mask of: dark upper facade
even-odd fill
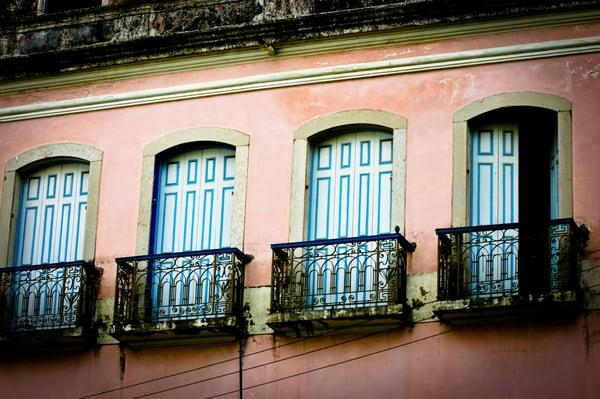
[[[418,27],[491,20],[511,17],[597,9],[600,4],[597,0],[567,1],[513,0],[475,1],[437,0],[410,0],[404,1],[382,0],[217,0],[213,1],[199,0],[90,0],[80,1],[58,0],[5,0],[0,5],[0,82],[67,71],[169,58],[243,48],[265,48],[269,55],[276,55],[278,45],[302,40],[385,30],[402,34],[414,27]]]

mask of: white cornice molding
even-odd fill
[[[211,54],[203,54],[173,59],[162,59],[134,64],[115,65],[110,67],[93,68],[89,70],[66,72],[56,75],[0,83],[0,96],[26,91],[41,90],[77,85],[135,78],[140,77],[182,72],[280,59],[373,48],[430,42],[452,39],[530,30],[579,24],[596,23],[600,22],[600,9],[515,18],[457,24],[447,24],[438,26],[412,27],[382,32],[357,33],[320,39],[280,44],[275,44],[277,55],[273,56],[264,48],[256,48],[238,49]]]
[[[565,40],[465,51],[450,53],[344,65],[275,73],[232,79],[124,93],[10,107],[0,109],[0,122],[7,122],[62,115],[127,107],[261,90],[376,77],[489,64],[600,52],[600,36],[586,38]]]

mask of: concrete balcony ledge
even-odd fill
[[[155,323],[144,323],[137,325],[126,325],[120,328],[114,326],[110,335],[124,344],[133,348],[195,344],[230,342],[234,341],[245,334],[245,328],[240,325],[238,318],[234,316],[210,319],[185,320]]]
[[[20,355],[36,354],[58,352],[67,352],[84,350],[94,347],[97,335],[95,330],[88,329],[81,327],[76,327],[69,329],[20,331],[0,336],[0,352],[3,356]]]
[[[407,320],[406,307],[400,304],[360,308],[338,309],[309,310],[301,312],[283,312],[270,314],[267,319],[267,325],[278,334],[289,336],[305,336],[327,334],[346,334],[386,330],[401,325]]]
[[[442,321],[458,325],[463,324],[506,321],[533,318],[546,318],[567,317],[578,314],[581,304],[576,291],[567,291],[559,293],[536,296],[532,295],[526,296],[506,296],[490,298],[469,298],[440,301],[434,305],[433,313]]]

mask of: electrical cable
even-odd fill
[[[398,348],[430,339],[467,327],[468,326],[459,326],[445,331],[417,339],[365,354],[312,369],[290,375],[261,383],[249,386],[243,389],[247,390],[277,382],[324,369],[364,358],[389,351]],[[205,382],[204,380],[200,380],[162,390],[149,393],[132,398],[134,399],[138,399],[162,393],[168,392],[200,383]],[[296,357],[305,355],[315,351],[310,351],[305,353],[287,358],[265,363],[261,365],[254,366],[244,370],[249,370],[266,366]],[[239,392],[235,390],[204,398],[205,399],[211,399]],[[394,330],[395,327],[369,335],[370,336]],[[332,347],[337,345],[333,345],[329,347],[319,349],[321,350]],[[359,338],[360,339],[366,338],[367,336]]]
[[[243,371],[249,371],[255,369],[264,367],[273,364],[314,353],[331,348],[374,336],[395,329],[396,327],[393,328],[376,332],[357,337],[320,348],[296,354],[283,358],[282,358],[243,369]],[[227,373],[212,377],[210,377],[200,380],[166,389],[149,393],[134,397],[134,399],[138,399],[157,394],[162,393],[192,385],[193,385],[239,373],[237,370],[232,372]],[[238,393],[238,390],[233,391]]]
[[[384,330],[362,335],[362,336],[353,338],[320,348],[282,358],[269,362],[243,369],[243,371],[247,371],[273,364],[314,353],[334,347],[374,336],[380,334],[391,331],[399,327],[394,325],[394,327]],[[187,384],[176,387],[149,393],[135,397],[136,399],[146,397],[191,385],[193,385],[235,374],[239,371],[235,371],[216,376],[210,377]],[[437,316],[431,316],[426,318],[418,320],[417,322],[423,322],[429,319],[433,319]],[[365,320],[352,326],[346,327],[343,329],[352,328],[367,321]],[[277,349],[280,346],[276,346],[266,350],[269,350]],[[325,336],[323,333],[322,335],[309,337],[314,338]],[[425,303],[422,306],[436,302],[435,300],[431,302]],[[261,350],[260,352],[264,352],[265,350]]]
[[[284,380],[324,369],[364,358],[391,350],[406,346],[440,336],[466,327],[478,325],[483,321],[490,317],[480,320],[480,323],[474,323],[455,327],[445,331],[396,345],[383,349],[365,354],[341,361],[335,362],[330,364],[272,380],[246,387],[244,390],[248,390]],[[394,330],[396,327],[370,334],[354,339],[299,354],[258,365],[243,370],[245,371],[263,367],[293,358],[303,356],[311,353],[316,352],[357,340],[367,338],[371,336]],[[175,390],[205,382],[211,379],[221,378],[233,373],[228,373],[223,375],[212,377],[208,379],[200,380],[161,390],[134,397],[133,399],[139,399]],[[212,399],[238,392],[238,390],[235,390],[204,398],[205,399]],[[429,319],[427,318],[420,320],[423,321]]]
[[[114,388],[91,394],[80,396],[80,399],[85,399],[113,392],[127,389],[169,378],[185,374],[215,366],[238,360],[238,355],[236,357],[216,362],[206,365],[182,371],[159,377],[146,380],[120,387]],[[317,335],[306,336],[293,341],[267,348],[254,352],[242,355],[245,358],[284,347],[296,344],[307,340],[331,335],[335,333],[357,327],[369,321],[370,320],[363,320],[348,326],[340,327],[329,330],[325,333]],[[421,305],[422,306],[436,302],[435,300]]]

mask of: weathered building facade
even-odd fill
[[[353,1],[249,0],[97,1],[9,0],[0,5],[0,314],[0,384],[2,397],[90,398],[179,397],[209,398],[510,397],[597,397],[600,390],[600,289],[598,181],[600,174],[600,4],[596,1]]]

